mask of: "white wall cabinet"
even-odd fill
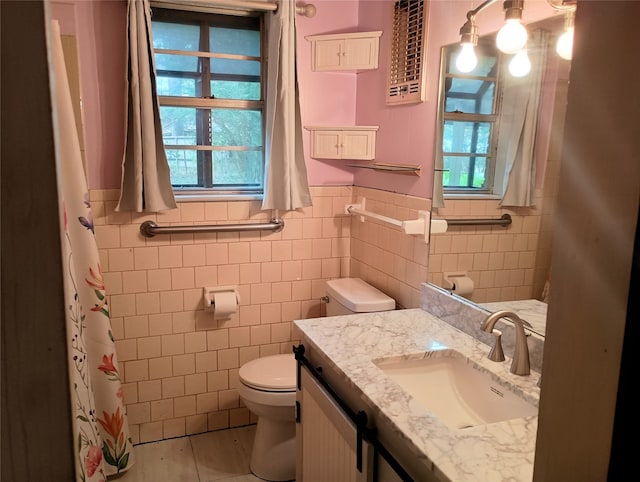
[[[308,126],[305,128],[311,132],[311,157],[315,158],[326,159],[369,160],[375,159],[375,149],[376,133],[379,126]]]
[[[311,53],[312,71],[350,71],[378,69],[379,41],[382,31],[350,33],[314,35],[305,37],[311,44]]]

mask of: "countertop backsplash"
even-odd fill
[[[493,335],[484,332],[479,328],[487,316],[487,312],[470,303],[466,302],[451,295],[444,290],[423,282],[422,286],[420,307],[456,328],[488,345],[493,347]],[[542,367],[544,344],[544,338],[525,329],[527,333],[532,333],[527,337],[530,357],[530,367],[537,372],[542,372]],[[513,355],[515,344],[515,328],[511,324],[501,323],[496,327],[502,331],[502,344],[505,354],[510,359]]]

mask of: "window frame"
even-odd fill
[[[443,47],[441,57],[440,79],[437,124],[438,128],[436,141],[438,144],[437,155],[441,156],[443,171],[446,171],[444,164],[445,157],[487,157],[484,188],[466,187],[451,187],[445,186],[443,181],[442,191],[444,197],[493,197],[498,194],[496,190],[495,175],[497,170],[496,159],[500,126],[502,93],[503,57],[495,46],[495,42],[492,40],[479,44],[476,53],[479,58],[484,48],[489,48],[496,57],[495,76],[485,76],[457,73],[449,73],[448,62],[455,57],[450,53],[459,50],[459,44],[453,44]],[[495,83],[493,99],[493,114],[486,114],[451,112],[446,112],[445,107],[447,98],[445,90],[448,79],[456,79],[485,80]],[[448,152],[444,150],[445,121],[464,122],[486,122],[492,124],[491,131],[487,153],[472,153]]]
[[[266,167],[265,135],[267,76],[267,36],[264,12],[243,12],[239,14],[177,10],[169,8],[152,7],[152,21],[164,22],[176,24],[200,25],[200,43],[198,51],[189,51],[166,49],[153,49],[154,59],[156,54],[167,54],[191,56],[198,58],[221,58],[225,59],[259,61],[260,67],[259,79],[260,85],[260,100],[224,99],[213,98],[211,91],[211,82],[218,77],[210,72],[210,62],[200,62],[203,71],[193,73],[156,69],[156,77],[166,76],[194,78],[201,88],[200,97],[192,97],[157,95],[160,107],[177,107],[196,108],[196,123],[211,126],[210,119],[206,119],[214,109],[229,109],[243,111],[259,111],[261,116],[261,147],[243,146],[217,146],[213,144],[213,137],[210,131],[206,135],[209,139],[203,139],[208,145],[200,142],[206,127],[198,128],[196,134],[198,138],[196,145],[164,144],[165,152],[170,149],[193,150],[197,151],[198,186],[171,184],[177,201],[192,201],[218,199],[262,199],[264,195],[264,171]],[[214,185],[212,179],[213,154],[216,151],[262,151],[262,163],[263,175],[259,185]],[[235,28],[244,26],[255,27],[256,23],[260,34],[260,57],[244,55],[212,53],[209,48],[210,37],[209,27]]]

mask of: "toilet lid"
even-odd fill
[[[244,364],[239,370],[239,378],[244,384],[257,389],[267,391],[293,391],[296,387],[296,361],[293,354],[283,354],[281,355],[273,355],[255,359]]]

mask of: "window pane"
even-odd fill
[[[248,77],[252,79],[259,80],[260,76],[260,62],[255,61],[211,58],[211,70],[213,77],[217,78],[234,77]]]
[[[192,51],[199,51],[200,37],[200,29],[198,25],[190,25],[157,21],[152,21],[153,43],[153,47],[156,49],[181,50]]]
[[[213,126],[212,130],[213,140],[213,144],[219,146],[239,146],[262,147],[262,116],[260,111],[252,110],[213,109]]]
[[[197,156],[197,151],[193,150],[165,149],[170,169],[171,184],[175,186],[198,186],[198,181]]]
[[[172,145],[197,145],[196,108],[175,107],[161,106],[160,111],[161,120],[163,132],[163,140],[165,144]]]
[[[229,185],[247,185],[262,186],[263,178],[263,164],[261,151],[215,151],[213,159],[213,182],[214,186]]]
[[[208,126],[210,121],[212,126],[213,145],[220,146],[260,147],[263,145],[262,138],[262,116],[259,110],[215,109],[202,109],[198,108],[161,106],[160,111],[163,130],[163,139],[165,144],[174,145],[212,145],[208,140]],[[198,117],[200,115],[203,128],[199,137],[197,131]]]
[[[173,54],[160,54],[156,53],[154,57],[157,71],[184,72],[195,73],[199,72],[199,57]]]
[[[214,27],[210,27],[210,52],[251,56],[260,57],[260,32],[256,30],[248,30]]]
[[[443,152],[448,153],[481,153],[485,154],[489,152],[489,144],[492,124],[489,122],[471,122],[447,120],[444,124],[443,139]]]
[[[261,98],[260,82],[225,81],[219,81],[211,80],[211,91],[215,98],[247,100],[260,100]]]
[[[157,94],[161,96],[169,96],[192,97],[196,97],[196,83],[195,79],[162,76],[158,76],[156,79]]]
[[[445,105],[445,112],[459,112],[479,114],[493,114],[495,85],[495,82],[475,79],[454,78],[450,79],[450,86],[446,92]]]
[[[470,157],[448,156],[444,156],[443,186],[449,188],[484,188],[485,184],[488,158],[484,157],[478,157],[474,156]]]

